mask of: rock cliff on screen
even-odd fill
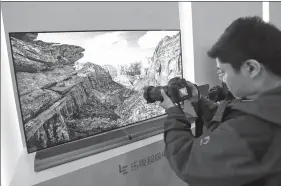
[[[164,110],[156,104],[147,104],[143,97],[143,87],[149,85],[155,86],[166,85],[169,79],[182,74],[180,39],[180,31],[107,31],[105,32],[71,32],[49,33],[14,33],[10,34],[14,65],[21,108],[21,113],[25,131],[25,135],[29,152],[32,152],[67,142],[106,132],[141,121],[156,117],[164,114]]]

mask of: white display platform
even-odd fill
[[[38,172],[34,172],[34,163],[35,153],[29,154],[26,153],[26,148],[22,153],[17,166],[15,174],[11,182],[10,186],[51,186],[91,186],[95,185],[100,186],[147,186],[151,185],[155,186],[159,185],[164,186],[184,186],[188,185],[180,180],[170,168],[167,160],[163,155],[164,150],[163,133],[155,136],[139,141],[107,151],[91,156]]]

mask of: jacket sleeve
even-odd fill
[[[263,174],[259,166],[259,161],[255,158],[254,154],[249,147],[249,141],[252,146],[259,146],[263,143],[259,142],[263,131],[257,130],[251,131],[252,126],[247,126],[247,124],[245,116],[229,120],[227,122],[223,123],[215,130],[207,133],[198,138],[194,138],[189,128],[190,126],[188,120],[182,112],[177,107],[173,107],[165,111],[168,115],[164,127],[165,156],[169,162],[170,166],[174,171],[178,177],[192,186],[239,186],[257,179],[261,178]]]

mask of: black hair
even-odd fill
[[[239,18],[234,21],[227,27],[225,31],[218,40],[207,53],[210,58],[217,58],[223,63],[227,63],[231,65],[236,71],[239,71],[240,67],[246,60],[253,59],[264,65],[268,70],[277,75],[281,77],[281,31],[273,25],[269,23],[264,22],[260,17],[256,16],[252,17],[247,17]]]

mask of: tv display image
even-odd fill
[[[147,104],[143,96],[143,87],[150,85],[155,86],[166,85],[172,77],[182,77],[180,30],[137,30],[135,31],[88,31],[54,32],[25,32],[9,33],[12,52],[16,83],[20,104],[21,113],[28,153],[37,151],[117,129],[139,122],[164,115],[165,111],[157,103]]]

